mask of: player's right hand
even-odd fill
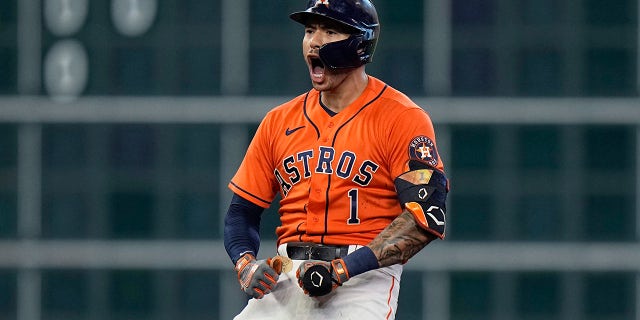
[[[275,287],[280,273],[275,271],[267,260],[256,260],[254,256],[250,254],[244,254],[237,262],[235,268],[241,288],[246,294],[253,297],[253,298],[260,299],[266,294],[270,293]]]

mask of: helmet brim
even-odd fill
[[[310,15],[314,15],[312,13],[304,11],[298,11],[300,12],[295,12],[290,14],[289,17],[293,20],[301,24],[306,25]]]
[[[325,19],[344,27],[345,29],[351,31],[348,33],[355,34],[360,33],[364,31],[352,25],[348,24],[341,20],[321,13],[316,12],[302,11],[290,13],[289,17],[293,20],[301,24],[306,26],[310,20],[315,19]]]

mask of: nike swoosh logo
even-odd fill
[[[285,133],[286,135],[287,136],[288,136],[301,129],[305,127],[304,125],[302,126],[301,126],[291,129],[287,128]]]

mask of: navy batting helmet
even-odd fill
[[[332,20],[348,27],[354,31],[348,39],[329,43],[322,46],[319,51],[320,60],[329,68],[354,68],[370,62],[374,53],[380,30],[380,26],[375,6],[368,0],[309,0],[306,10],[290,14],[290,18],[297,22],[306,25],[309,19],[313,17],[323,17]]]

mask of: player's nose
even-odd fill
[[[322,46],[323,42],[323,39],[321,35],[317,32],[310,36],[309,41],[309,45],[312,50],[315,49],[317,50],[318,49]]]

